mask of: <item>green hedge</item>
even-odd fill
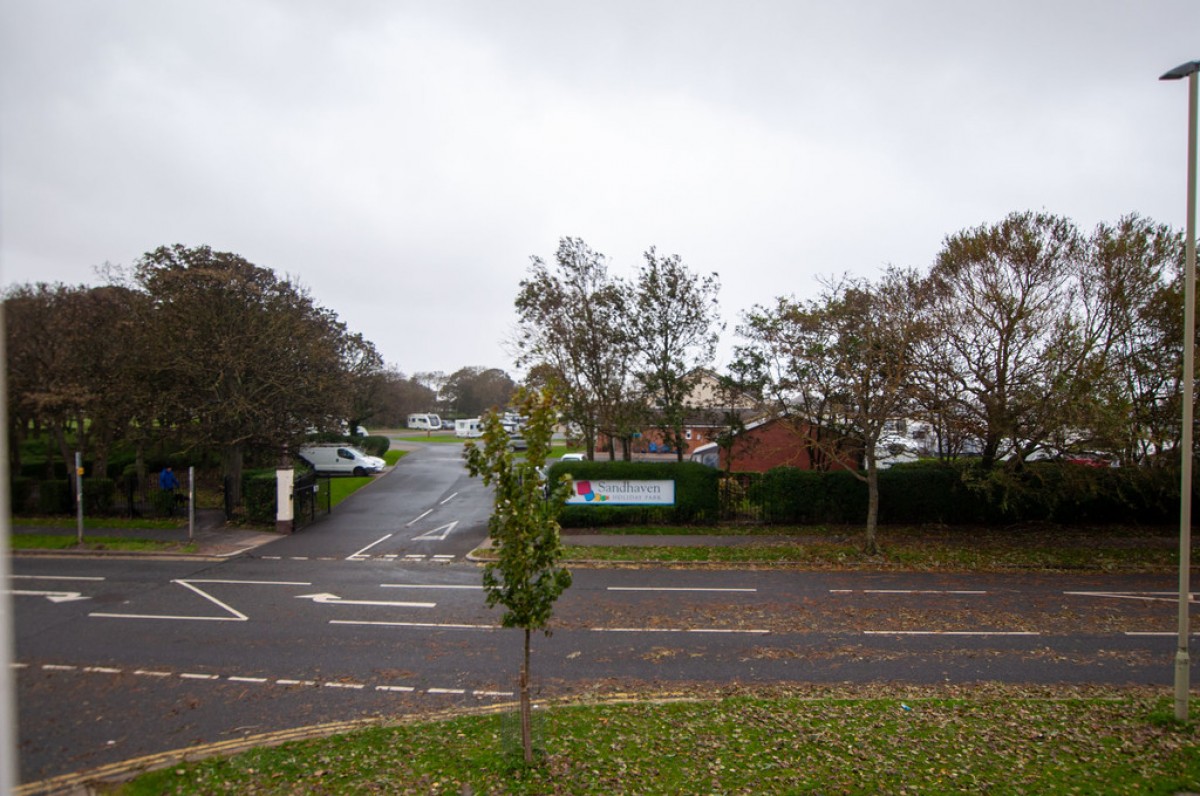
[[[274,524],[277,517],[276,503],[277,491],[277,474],[275,469],[246,471],[243,475],[242,488],[243,504],[246,511],[246,517],[250,522],[260,524]]]
[[[43,480],[38,483],[37,511],[41,514],[53,515],[58,514],[69,514],[74,512],[73,496],[69,480]]]
[[[895,466],[879,472],[879,522],[894,524],[1009,524],[1027,522],[1165,524],[1178,517],[1178,472],[1167,468],[1095,468],[1060,462],[1034,462],[1017,471],[1002,467],[984,470],[973,463],[920,463]],[[865,522],[867,506],[867,484],[850,472],[817,472],[782,466],[767,472],[749,491],[749,500],[761,507],[763,521],[774,524],[854,524]]]
[[[675,505],[670,507],[630,506],[565,506],[559,522],[565,527],[593,527],[635,524],[712,524],[717,521],[719,512],[718,489],[719,471],[691,462],[676,463],[662,462],[577,462],[556,462],[547,472],[552,481],[565,474],[576,480],[673,480],[675,484]]]

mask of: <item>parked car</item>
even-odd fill
[[[562,455],[559,461],[565,462],[570,461],[586,461],[586,455],[581,452],[570,452]]]
[[[329,445],[309,445],[299,448],[299,457],[309,464],[317,473],[361,476],[381,472],[385,465],[384,460],[378,457],[371,456],[352,446],[331,444]]]
[[[520,435],[510,435],[508,443],[509,449],[513,451],[520,451],[527,450],[528,444],[526,440]]]

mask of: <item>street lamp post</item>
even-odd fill
[[[1193,454],[1193,405],[1194,395],[1196,241],[1195,232],[1197,180],[1197,74],[1200,70],[1200,61],[1193,61],[1178,66],[1161,76],[1159,80],[1179,80],[1187,77],[1189,82],[1187,206],[1185,252],[1185,305],[1182,426],[1181,433],[1181,487],[1178,620],[1178,640],[1175,661],[1175,719],[1181,722],[1187,721],[1190,677],[1189,632],[1192,466]]]

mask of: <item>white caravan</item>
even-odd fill
[[[430,430],[441,430],[441,421],[438,415],[430,413],[414,413],[407,416],[407,426],[409,429]]]
[[[482,436],[482,430],[480,417],[468,419],[460,419],[455,421],[455,431],[456,437],[463,438],[477,438]]]

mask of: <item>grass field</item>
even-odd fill
[[[123,794],[356,794],[360,793],[481,794],[829,794],[1173,794],[1200,789],[1200,710],[1186,726],[1173,723],[1168,700],[1143,694],[1117,691],[1059,696],[1049,692],[984,686],[976,693],[915,693],[867,697],[772,693],[735,695],[714,699],[645,700],[634,703],[555,707],[538,711],[534,729],[541,757],[530,767],[521,762],[516,724],[511,712],[364,730],[344,735],[254,750],[233,757],[173,766],[142,776],[119,791]]]

